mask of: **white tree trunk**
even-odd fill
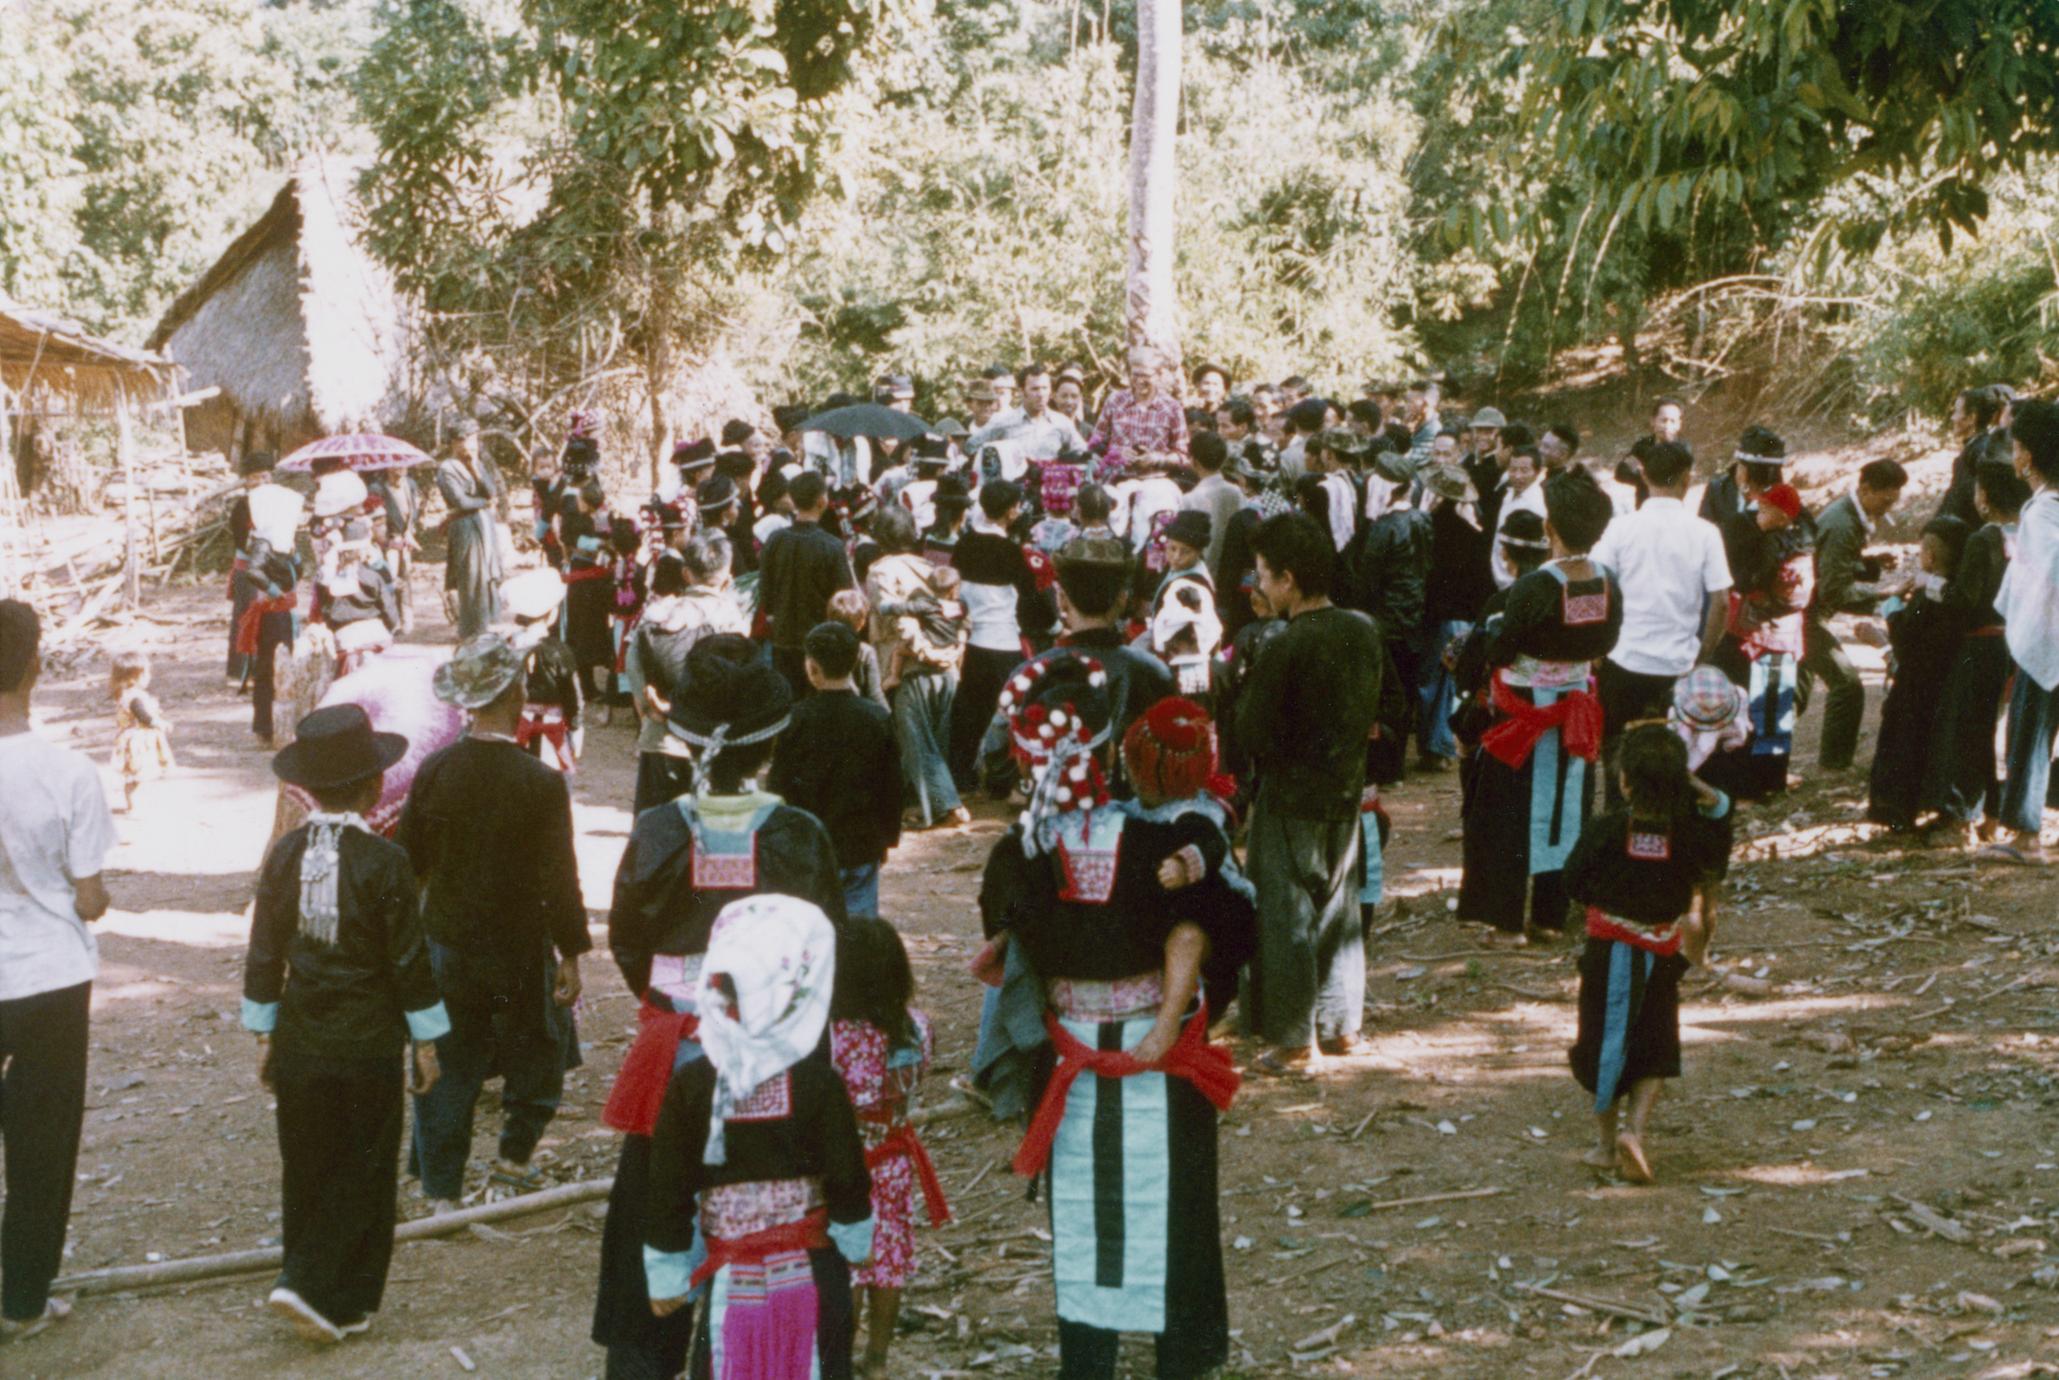
[[[1131,353],[1155,354],[1166,372],[1165,383],[1173,387],[1182,369],[1174,290],[1176,149],[1181,83],[1182,8],[1179,0],[1137,0],[1138,53],[1130,148],[1129,254],[1126,287],[1127,342]]]

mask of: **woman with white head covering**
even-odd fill
[[[835,974],[836,931],[821,908],[789,896],[760,895],[733,902],[717,917],[698,983],[699,1041],[704,1054],[671,1079],[653,1136],[643,1255],[652,1311],[663,1318],[694,1298],[702,1308],[706,1356],[694,1356],[691,1374],[735,1380],[831,1380],[850,1376],[853,1328],[849,1267],[871,1259],[870,1180],[854,1113],[824,1041]]]

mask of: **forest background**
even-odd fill
[[[434,345],[471,369],[569,381],[626,351],[651,370],[721,347],[769,402],[854,389],[892,363],[949,411],[960,373],[987,361],[1080,360],[1110,379],[1120,370],[1136,0],[52,0],[0,9],[0,291],[134,343],[314,150],[359,165],[372,246],[419,300]],[[1187,361],[1219,360],[1244,380],[1304,372],[1337,389],[1436,370],[1477,395],[1536,387],[1596,353],[1659,387],[1749,380],[1784,404],[1864,426],[1945,410],[1956,387],[1992,379],[2030,386],[2058,371],[2059,7],[2037,0],[1189,0],[1185,24],[1176,283]]]

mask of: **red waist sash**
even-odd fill
[[[260,633],[263,617],[273,613],[292,613],[297,607],[297,597],[294,591],[288,591],[274,598],[255,600],[246,609],[238,625],[236,644],[237,654],[246,656],[253,655],[258,651]]]
[[[1681,936],[1676,922],[1659,931],[1647,930],[1632,923],[1617,919],[1594,907],[1586,909],[1586,932],[1590,937],[1630,944],[1634,947],[1663,957],[1678,953],[1681,946]]]
[[[1071,1035],[1052,1014],[1046,1013],[1046,1027],[1060,1059],[1011,1166],[1016,1174],[1029,1178],[1046,1168],[1072,1083],[1082,1072],[1121,1078],[1155,1071],[1187,1081],[1221,1112],[1230,1106],[1241,1082],[1226,1048],[1207,1042],[1207,1008],[1204,1000],[1166,1056],[1157,1064],[1143,1064],[1126,1051],[1106,1051],[1090,1048]]]
[[[733,1239],[707,1237],[708,1256],[690,1277],[690,1286],[697,1289],[726,1265],[759,1265],[772,1256],[784,1253],[821,1249],[830,1246],[827,1209],[817,1209],[799,1221],[768,1228]]]
[[[950,1220],[951,1213],[938,1175],[926,1147],[913,1127],[905,1122],[891,1123],[892,1111],[860,1112],[860,1120],[875,1123],[890,1123],[890,1128],[882,1142],[864,1152],[868,1171],[896,1158],[907,1158],[914,1171],[921,1189],[931,1226],[938,1227]]]
[[[601,1117],[606,1126],[631,1134],[651,1136],[672,1073],[681,1041],[697,1037],[698,1019],[695,1013],[670,1011],[654,1006],[646,996],[638,1012],[639,1031],[623,1061]]]
[[[531,707],[525,710],[516,727],[515,736],[517,744],[525,749],[539,737],[549,741],[561,762],[569,758],[569,726],[563,718],[562,710],[555,707],[540,709]]]
[[[606,578],[612,578],[613,572],[611,568],[606,566],[571,566],[564,571],[564,578],[567,585]]]
[[[1492,701],[1495,709],[1506,717],[1482,733],[1481,746],[1510,768],[1519,768],[1527,762],[1540,738],[1552,729],[1560,729],[1562,745],[1570,755],[1592,762],[1598,758],[1603,730],[1603,717],[1599,699],[1586,689],[1568,690],[1550,705],[1540,706],[1517,695],[1507,686],[1503,673],[1497,670],[1492,682]]]

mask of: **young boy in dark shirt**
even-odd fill
[[[814,694],[795,705],[789,727],[778,741],[767,786],[789,804],[815,815],[827,829],[835,849],[849,916],[877,919],[879,875],[888,851],[899,843],[901,830],[899,753],[889,713],[857,691],[853,677],[862,645],[850,625],[832,618],[811,630],[804,639],[805,671]]]
[[[427,955],[412,868],[405,850],[369,831],[362,814],[378,803],[383,774],[407,749],[400,735],[375,732],[361,706],[347,703],[318,710],[301,720],[295,741],[273,758],[276,775],[314,796],[317,810],[270,848],[259,875],[244,979],[243,1022],[260,1039],[260,1080],[276,1097],[283,1189],[283,1268],[267,1303],[309,1341],[332,1342],[367,1329],[380,1304],[392,1252],[399,1142],[403,1121],[403,1045],[413,1041],[413,1093],[424,1093],[439,1077],[434,1039],[450,1029]]]

